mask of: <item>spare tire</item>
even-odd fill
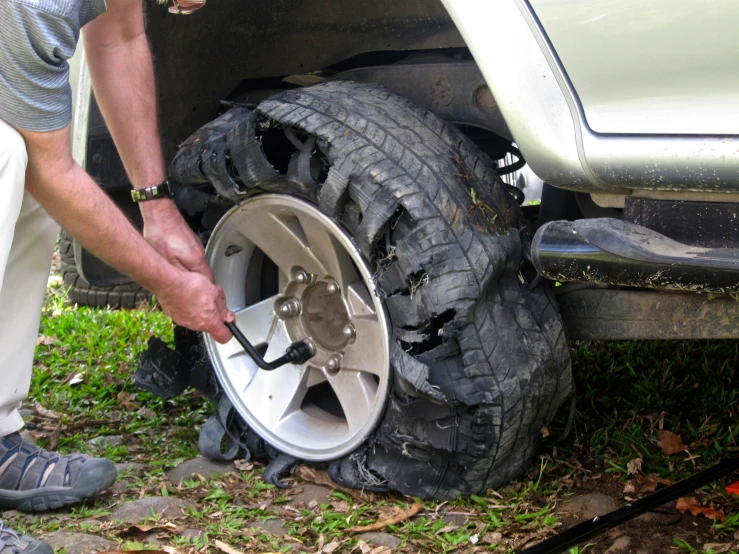
[[[386,309],[390,319],[388,342],[391,377],[382,414],[358,447],[330,461],[329,473],[340,485],[377,490],[389,489],[424,498],[446,498],[474,494],[506,483],[526,469],[540,441],[541,431],[574,388],[563,325],[551,291],[537,280],[525,257],[530,234],[521,210],[495,172],[495,164],[451,124],[379,86],[337,81],[288,91],[262,102],[255,110],[236,106],[185,141],[170,169],[171,178],[186,186],[178,195],[185,212],[205,214],[208,203],[241,202],[261,194],[298,198],[337,224],[354,243],[372,275],[371,291]],[[223,240],[221,254],[228,256],[242,248]],[[238,410],[239,391],[231,386],[231,399]],[[238,222],[249,235],[249,217]],[[216,352],[209,350],[215,365],[223,363]],[[258,433],[279,449],[268,433]],[[213,216],[199,218],[204,228]],[[245,280],[246,270],[232,278]],[[311,432],[320,440],[320,427]],[[220,247],[209,245],[212,254]]]
[[[64,285],[67,290],[67,296],[70,301],[82,306],[118,309],[133,309],[145,303],[150,303],[152,299],[151,294],[145,289],[134,282],[117,286],[105,287],[95,286],[90,284],[78,273],[74,255],[73,240],[63,229],[59,236],[58,244],[60,259],[60,268]]]

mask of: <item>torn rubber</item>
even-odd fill
[[[386,411],[374,434],[357,451],[329,464],[330,476],[344,486],[377,490],[394,490],[424,498],[445,498],[473,494],[504,484],[525,470],[539,443],[541,426],[546,425],[573,388],[568,348],[554,298],[545,285],[532,288],[522,276],[522,256],[531,233],[521,211],[495,172],[495,164],[461,133],[432,114],[376,85],[336,81],[283,92],[261,103],[253,112],[240,107],[226,113],[186,142],[170,170],[177,181],[206,192],[236,202],[262,192],[288,193],[311,201],[350,232],[366,261],[375,269],[376,293],[384,298],[392,320],[391,361],[394,376]],[[251,450],[281,461],[273,470],[287,462],[249,429],[245,436]]]

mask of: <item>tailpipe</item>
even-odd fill
[[[568,281],[700,292],[730,293],[739,291],[739,249],[696,247],[680,243],[644,227],[618,219],[601,218],[570,221],[555,221],[544,224],[536,233],[531,248],[533,264],[541,275],[554,281]]]

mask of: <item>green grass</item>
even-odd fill
[[[62,415],[61,420],[35,417],[37,442],[45,446],[57,440],[61,452],[84,451],[122,461],[146,463],[145,473],[129,471],[120,476],[116,489],[70,511],[41,516],[19,515],[9,518],[13,528],[32,534],[59,530],[82,531],[103,535],[129,549],[143,548],[147,538],[128,534],[126,526],[109,520],[109,514],[121,503],[144,496],[163,495],[187,499],[195,506],[175,525],[200,529],[207,535],[194,541],[171,533],[167,540],[180,552],[217,552],[213,545],[216,538],[245,552],[279,552],[294,544],[301,551],[316,552],[318,544],[341,543],[336,552],[360,552],[358,538],[347,531],[350,527],[374,523],[396,509],[406,509],[414,500],[386,494],[376,503],[361,502],[338,490],[325,502],[315,507],[293,507],[286,493],[262,482],[261,467],[203,481],[195,478],[176,486],[166,481],[166,469],[197,454],[197,433],[212,407],[194,390],[168,402],[133,387],[131,379],[138,358],[152,335],[171,343],[173,329],[169,318],[151,308],[119,312],[66,305],[59,281],[52,279],[43,315],[35,371],[27,408],[39,404]],[[583,491],[601,491],[620,498],[625,486],[647,476],[675,481],[739,451],[739,400],[738,393],[739,341],[675,341],[634,343],[584,343],[573,345],[573,365],[578,389],[575,425],[569,436],[558,444],[552,441],[566,424],[565,409],[550,427],[550,435],[525,475],[503,489],[449,502],[424,502],[420,515],[382,530],[398,537],[409,552],[508,552],[555,533],[562,525],[557,509],[565,499]],[[704,502],[723,507],[729,517],[723,522],[713,522],[686,515],[686,528],[698,527],[716,543],[729,543],[739,528],[739,497],[728,497],[718,483],[695,493]],[[656,443],[660,427],[679,434],[690,451],[666,457]],[[680,526],[660,549],[700,551],[702,546]],[[250,528],[251,524],[275,517],[283,518],[291,542]],[[121,435],[124,444],[97,448],[87,442],[98,435]],[[628,476],[627,465],[636,457],[643,458],[640,475]],[[570,553],[600,552],[602,545],[585,544]]]

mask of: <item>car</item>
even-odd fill
[[[163,6],[147,5],[147,30],[154,55],[161,132],[178,207],[207,244],[207,258],[243,333],[267,360],[276,359],[295,341],[309,341],[314,355],[304,364],[261,370],[236,340],[224,345],[177,328],[174,350],[154,339],[135,376],[140,386],[170,397],[192,384],[217,406],[199,435],[202,453],[231,459],[240,451],[271,462],[264,477],[271,482],[297,461],[320,465],[341,485],[372,490],[394,490],[422,498],[451,498],[501,486],[525,471],[558,409],[571,416],[574,386],[567,340],[737,338],[739,155],[739,67],[734,55],[739,39],[731,27],[739,8],[732,2],[505,0],[359,0],[352,2],[253,0],[215,3],[188,18],[165,18]],[[82,85],[74,145],[89,172],[134,219],[125,172],[93,99]],[[131,284],[79,247],[68,264],[100,291]]]

